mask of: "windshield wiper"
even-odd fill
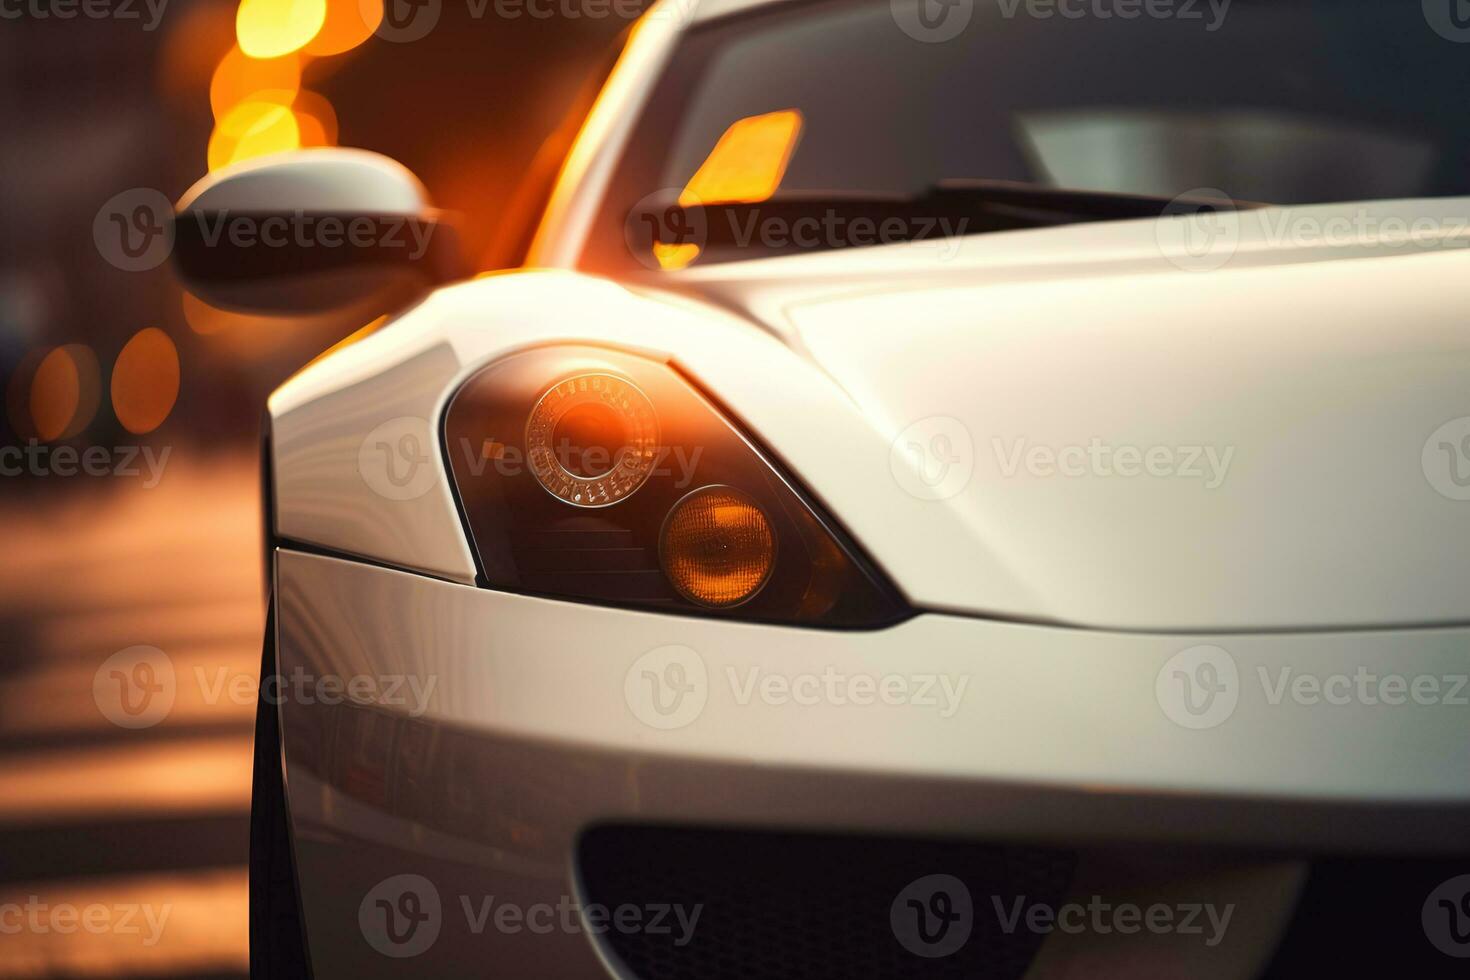
[[[760,202],[697,205],[641,214],[634,226],[660,230],[658,241],[663,244],[698,243],[702,262],[913,241],[1089,222],[1159,217],[1164,214],[1199,210],[1230,211],[1263,206],[1256,203],[1210,198],[1164,197],[1062,188],[1008,181],[959,179],[941,181],[914,195],[786,191]]]
[[[1261,203],[1237,201],[1226,198],[1184,195],[1171,197],[1057,187],[1020,182],[977,179],[951,179],[939,182],[915,200],[958,203],[984,210],[1010,209],[1062,216],[1069,221],[1110,220],[1158,217],[1167,212],[1198,210],[1230,211],[1262,207]]]

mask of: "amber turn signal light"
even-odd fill
[[[675,504],[664,523],[660,543],[661,560],[668,579],[682,596],[701,605],[718,608],[738,605],[756,595],[765,584],[775,564],[776,539],[768,518],[749,496],[731,487],[707,485],[688,494]]]

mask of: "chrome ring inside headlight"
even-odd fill
[[[565,379],[543,393],[532,410],[526,424],[525,440],[528,466],[539,483],[555,497],[578,507],[604,507],[625,499],[641,487],[653,471],[659,444],[658,420],[648,397],[631,381],[606,373],[589,373]]]

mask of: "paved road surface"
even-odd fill
[[[253,456],[174,448],[162,481],[150,490],[135,478],[81,478],[0,495],[0,777],[0,977],[242,977],[247,971],[246,865],[254,682],[258,672],[262,613],[258,566],[257,492]],[[176,695],[157,724],[125,729],[105,716],[106,670],[100,700],[93,686],[104,660],[136,644],[157,647],[173,672]]]

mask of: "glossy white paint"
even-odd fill
[[[1470,335],[1457,320],[1470,292],[1462,254],[1469,201],[1391,202],[1220,215],[1204,248],[1186,249],[1181,218],[1084,225],[718,265],[612,283],[571,272],[633,121],[682,27],[754,5],[736,0],[665,0],[641,24],[565,168],[532,259],[564,270],[497,275],[437,291],[386,328],[304,370],[272,396],[278,668],[315,677],[405,679],[411,703],[283,703],[284,756],[302,904],[317,974],[389,975],[401,963],[367,955],[349,924],[363,896],[349,875],[413,858],[469,868],[476,888],[528,905],[574,888],[577,835],[596,822],[619,819],[1089,844],[1135,840],[1168,847],[1451,853],[1470,847],[1470,772],[1463,763],[1470,630],[1464,610],[1470,505],[1435,492],[1420,455],[1439,424],[1470,413]],[[480,590],[437,431],[448,398],[471,373],[511,352],[558,343],[609,345],[677,363],[771,450],[895,581],[921,614],[881,632],[832,632],[653,614]],[[1087,445],[1215,449],[1218,479],[1009,471],[1001,452]],[[1209,955],[1211,976],[1251,976],[1295,901],[1296,870],[1264,874],[1243,909],[1238,956]],[[513,973],[597,977],[610,971],[592,944],[485,936],[459,962],[493,959]],[[970,477],[941,500],[915,490],[903,433],[932,416],[954,419]],[[658,653],[673,646],[701,670],[702,706],[678,725],[629,694],[659,676]],[[425,204],[387,172],[344,175],[319,197],[377,212]],[[1377,227],[1401,214],[1438,223],[1399,240],[1363,232],[1303,242],[1291,230],[1341,220]],[[897,681],[918,703],[860,705],[823,693],[832,674],[869,691]],[[1398,704],[1351,694],[1359,675],[1403,680]],[[1051,941],[1032,974],[1067,972]],[[393,568],[292,551],[299,542]],[[1436,704],[1405,697],[1419,679],[1435,681]],[[279,193],[263,179],[230,207]],[[420,792],[451,812],[425,817]],[[1132,946],[1112,972],[1138,971]],[[413,461],[407,476],[373,467]]]
[[[216,171],[199,180],[178,202],[176,210],[250,212],[254,211],[389,215],[420,215],[430,208],[427,191],[413,173],[392,158],[365,150],[333,147],[305,149],[253,158]]]
[[[437,420],[448,395],[474,369],[520,347],[564,341],[611,344],[679,362],[782,459],[919,606],[1096,628],[1188,631],[1419,625],[1467,620],[1461,585],[1470,569],[1470,504],[1437,493],[1420,458],[1426,441],[1441,424],[1470,412],[1470,336],[1455,312],[1470,300],[1460,237],[1318,248],[1243,234],[1269,225],[1254,214],[1218,270],[1184,272],[1159,249],[1166,218],[961,238],[950,260],[923,243],[756,261],[668,277],[678,295],[551,271],[501,275],[442,290],[380,333],[293,378],[274,398],[279,531],[287,537],[466,582],[474,571],[446,485],[404,503],[377,496],[357,470],[358,448],[375,428],[399,415]],[[895,477],[890,453],[909,425],[936,415],[957,419],[975,469],[951,499],[920,499]],[[1168,449],[1178,476],[1063,475],[1027,465],[1025,452],[1086,447],[1096,438],[1105,448]],[[1414,203],[1450,215],[1464,201]]]
[[[1470,804],[1470,771],[1463,764],[1465,706],[1304,703],[1287,696],[1275,704],[1258,674],[1324,677],[1364,669],[1376,675],[1443,676],[1470,674],[1470,630],[1214,636],[1104,633],[931,614],[879,632],[843,633],[645,613],[503,594],[340,560],[281,550],[277,557],[280,664],[319,677],[407,677],[402,703],[381,705],[389,712],[491,739],[711,767],[820,772],[828,778],[944,779],[953,794],[983,794],[989,786],[1025,787],[1031,793],[1083,787],[1102,801],[1115,794],[1348,804]],[[1178,654],[1203,642],[1225,650],[1239,673],[1236,707],[1209,728],[1176,725],[1159,699],[1156,682]],[[627,693],[630,680],[641,690],[650,650],[686,647],[698,660],[685,673],[704,705],[666,730]],[[1015,833],[1018,814],[1005,808],[918,806],[905,811],[902,827],[932,832]],[[1346,808],[1339,828],[1302,827],[1259,820],[1238,828],[1257,844],[1323,846],[1328,839],[1365,841]],[[716,794],[701,802],[694,794],[643,816],[675,819],[718,806],[726,819],[781,819],[754,798],[746,809]],[[578,825],[626,810],[610,796],[551,822]],[[876,800],[848,816],[826,813],[827,826],[862,826],[872,815],[898,813]],[[875,692],[886,677],[906,683],[903,703],[881,704]],[[1098,818],[1123,821],[1113,832],[1148,822],[1147,807]],[[1469,825],[1440,840],[1416,840],[1421,848],[1465,846]],[[785,801],[796,812],[823,810],[819,794]],[[874,680],[870,704],[851,703],[862,691],[858,676]],[[1076,834],[1076,813],[1054,817]],[[1169,836],[1190,838],[1191,828],[1177,826]]]

